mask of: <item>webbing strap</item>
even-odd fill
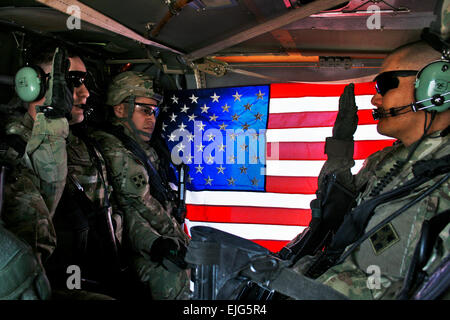
[[[348,298],[339,292],[317,281],[313,280],[293,271],[291,268],[283,268],[276,278],[269,284],[269,288],[277,291],[287,296],[300,300],[347,300]]]

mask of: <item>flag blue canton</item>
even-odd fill
[[[178,164],[182,162],[189,166],[189,174],[187,180],[187,189],[196,191],[201,190],[241,190],[264,191],[265,183],[265,132],[267,127],[269,99],[269,86],[249,86],[241,87],[188,90],[167,92],[165,99],[165,105],[160,116],[162,121],[162,129],[174,163]]]

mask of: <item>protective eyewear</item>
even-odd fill
[[[84,84],[85,81],[87,76],[87,72],[77,71],[69,71],[66,77],[66,81],[69,86],[75,88],[77,88]]]
[[[136,103],[135,104],[135,108],[141,112],[148,116],[152,116],[153,115],[156,117],[158,117],[159,113],[160,110],[158,106],[154,104]]]
[[[384,72],[376,76],[373,81],[376,82],[375,87],[377,92],[383,96],[390,90],[398,87],[399,83],[398,77],[416,76],[419,71],[413,70],[400,70],[396,71],[390,71]]]

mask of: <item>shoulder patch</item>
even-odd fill
[[[380,229],[374,234],[369,238],[371,244],[374,251],[375,255],[379,255],[387,249],[399,241],[400,239],[392,224],[388,223]]]
[[[133,176],[130,178],[131,182],[135,185],[137,189],[139,189],[143,187],[147,184],[147,182],[145,178],[142,174],[138,174],[134,176]]]

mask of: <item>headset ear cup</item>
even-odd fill
[[[415,85],[415,97],[416,101],[425,101],[419,104],[419,108],[427,108],[424,110],[442,112],[448,110],[450,107],[450,102],[443,102],[450,99],[450,62],[445,60],[439,60],[431,63],[424,67],[417,75]]]
[[[31,66],[23,67],[16,73],[15,80],[15,90],[22,101],[29,102],[38,101],[44,97],[47,88],[46,79],[46,75],[42,68],[36,65]]]

